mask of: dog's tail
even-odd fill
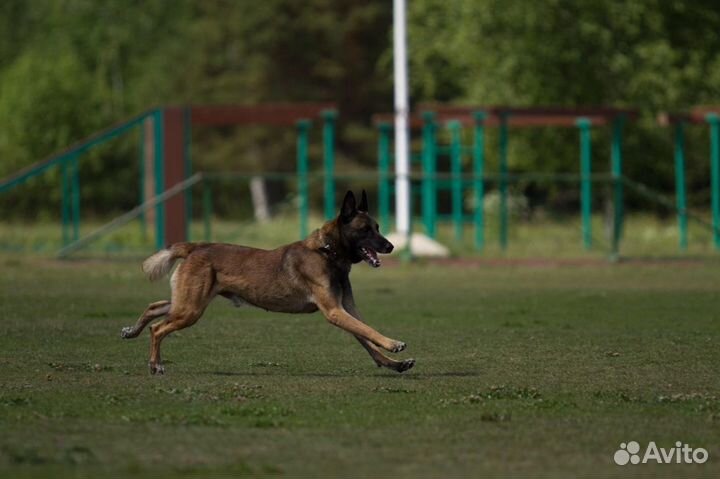
[[[185,258],[200,244],[196,243],[176,243],[166,248],[159,251],[146,259],[142,264],[142,268],[149,280],[154,281],[166,276],[172,268],[176,260],[180,258]]]

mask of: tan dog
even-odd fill
[[[151,350],[149,364],[151,374],[164,373],[160,357],[160,342],[170,333],[193,325],[201,316],[212,299],[218,294],[229,299],[237,306],[249,305],[276,312],[311,313],[320,310],[330,323],[352,333],[378,365],[402,372],[414,367],[414,359],[398,361],[385,356],[379,348],[392,352],[405,350],[405,343],[384,336],[363,322],[355,304],[349,278],[352,264],[365,261],[374,267],[380,267],[379,253],[390,253],[394,246],[380,234],[377,222],[368,215],[367,195],[363,192],[359,207],[351,191],[345,196],[338,218],[326,223],[303,240],[272,250],[265,250],[223,243],[178,243],[156,253],[143,262],[143,269],[150,280],[156,280],[168,274],[177,258],[186,260],[174,271],[171,280],[171,300],[151,303],[133,327],[122,328],[122,338],[136,338],[150,321],[167,315],[166,319],[151,326]]]

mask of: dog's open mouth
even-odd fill
[[[376,268],[381,266],[381,262],[378,257],[377,252],[370,248],[366,247],[361,247],[360,252],[363,260],[373,267]]]

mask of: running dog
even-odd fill
[[[143,262],[143,270],[150,280],[156,280],[168,275],[176,260],[184,259],[171,276],[171,299],[151,303],[133,326],[122,328],[121,337],[128,339],[137,337],[149,322],[167,315],[164,320],[151,325],[151,346],[149,364],[150,374],[164,374],[159,345],[168,334],[193,325],[199,319],[210,302],[217,295],[227,298],[236,306],[250,305],[274,312],[311,313],[320,310],[330,323],[351,333],[368,352],[378,367],[385,367],[401,373],[415,366],[415,359],[397,360],[387,357],[380,349],[395,353],[405,350],[405,343],[386,337],[364,323],[354,301],[349,275],[352,265],[364,261],[376,269],[381,263],[377,253],[388,254],[394,246],[380,234],[378,224],[368,213],[367,194],[363,191],[359,206],[353,193],[349,190],[344,198],[339,215],[303,240],[271,250],[221,243],[177,243],[152,255]]]

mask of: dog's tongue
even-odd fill
[[[371,249],[366,248],[362,248],[361,250],[364,256],[364,260],[374,268],[380,267],[381,263],[378,257],[376,252]]]

